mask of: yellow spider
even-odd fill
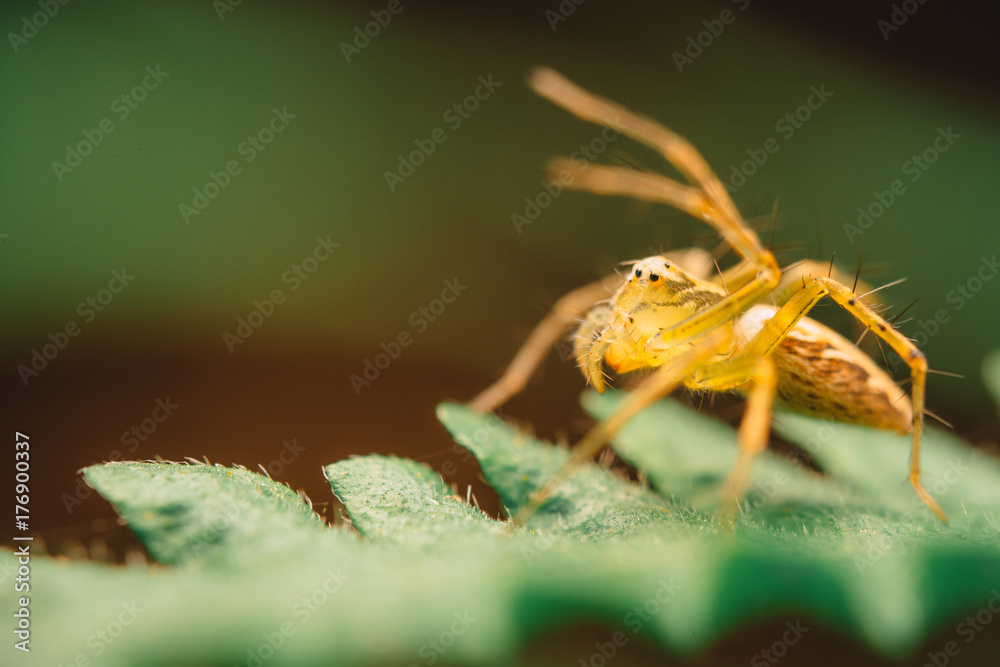
[[[858,293],[830,275],[810,278],[817,265],[810,261],[783,275],[773,255],[744,223],[728,193],[702,157],[686,140],[655,122],[587,92],[550,69],[538,69],[528,78],[533,90],[582,119],[611,127],[657,150],[689,181],[689,186],[658,174],[626,168],[588,164],[560,157],[549,164],[549,173],[567,187],[608,195],[621,195],[670,205],[710,224],[743,260],[711,280],[707,271],[684,270],[674,259],[685,262],[697,257],[697,251],[636,261],[627,277],[612,276],[574,291],[561,299],[529,338],[501,379],[469,403],[481,411],[491,411],[521,390],[547,352],[573,322],[585,316],[576,333],[574,352],[587,381],[600,393],[605,388],[603,365],[622,373],[642,369],[657,369],[630,394],[616,413],[593,428],[574,449],[570,467],[594,456],[631,417],[682,384],[694,392],[742,392],[749,402],[738,432],[739,455],[725,485],[723,498],[731,512],[743,491],[753,459],[767,446],[774,398],[796,412],[912,434],[909,480],[924,503],[944,523],[948,518],[920,482],[920,451],[927,361],[920,350],[867,304]],[[836,332],[805,316],[827,294],[894,349],[911,369],[912,387],[910,400],[873,360]],[[538,490],[517,520],[531,515],[546,499],[563,475],[558,475]],[[771,296],[778,305],[760,303]]]

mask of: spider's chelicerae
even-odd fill
[[[919,349],[867,304],[857,292],[812,262],[801,263],[795,271],[782,273],[774,257],[742,219],[728,193],[702,157],[686,140],[664,127],[617,104],[584,91],[552,70],[539,68],[528,79],[536,92],[581,118],[611,127],[657,150],[689,181],[687,185],[655,173],[558,158],[548,168],[565,187],[668,204],[710,224],[742,259],[737,265],[714,276],[677,265],[697,256],[695,251],[638,260],[625,277],[614,276],[579,289],[560,300],[547,318],[535,329],[502,378],[471,402],[476,409],[490,411],[521,390],[546,353],[572,323],[583,317],[575,336],[575,355],[588,382],[599,391],[604,391],[604,364],[620,373],[644,369],[655,369],[628,397],[616,413],[594,427],[574,449],[571,466],[594,456],[629,418],[681,385],[697,392],[742,392],[749,401],[738,432],[739,455],[723,490],[723,501],[732,509],[744,489],[753,459],[767,446],[774,398],[794,411],[844,422],[912,433],[909,480],[926,506],[945,523],[946,515],[920,482],[920,453],[927,361]],[[829,296],[898,353],[911,369],[912,386],[910,399],[874,361],[837,333],[805,315],[823,296]],[[561,476],[557,475],[533,495],[529,513],[544,503]]]

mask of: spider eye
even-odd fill
[[[669,270],[671,267],[669,263],[668,262],[664,262],[664,267]]]
[[[651,281],[656,282],[654,281],[658,281],[659,277],[659,275],[657,274],[653,274],[651,273],[649,277]]]
[[[635,272],[635,277],[640,278],[642,274],[640,269],[636,269]]]

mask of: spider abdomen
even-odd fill
[[[777,397],[785,406],[797,412],[838,421],[903,432],[910,431],[912,410],[909,398],[872,359],[835,331],[809,318],[802,318],[772,352],[778,374]],[[749,340],[777,310],[773,305],[756,305],[738,318],[736,327],[740,340]]]

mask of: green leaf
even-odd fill
[[[896,515],[910,524],[925,524],[932,532],[950,535],[963,534],[973,538],[981,533],[991,543],[995,543],[1000,506],[1000,463],[953,436],[933,428],[925,429],[921,450],[921,477],[924,485],[951,518],[950,528],[944,528],[934,521],[908,481],[911,438],[868,428],[819,420],[784,412],[776,417],[775,427],[778,432],[810,453],[814,459],[828,474],[849,484],[852,492],[882,514]]]
[[[327,466],[324,472],[334,492],[346,506],[353,525],[364,537],[389,541],[412,548],[439,543],[446,540],[501,535],[506,524],[490,518],[477,509],[457,499],[438,474],[428,466],[410,460],[383,456],[368,456],[354,458]]]
[[[811,452],[826,474],[819,475],[768,453],[756,465],[742,513],[732,525],[713,518],[719,488],[736,454],[733,429],[668,400],[636,416],[615,441],[618,452],[646,473],[656,492],[591,464],[582,466],[557,488],[555,496],[524,529],[487,516],[462,500],[426,465],[389,456],[358,457],[327,466],[325,474],[363,540],[344,530],[327,528],[298,495],[267,477],[238,468],[160,463],[107,464],[86,469],[87,480],[112,502],[161,563],[189,567],[119,568],[32,558],[32,575],[45,582],[31,597],[36,636],[62,638],[37,645],[34,658],[55,665],[94,655],[93,638],[132,604],[143,611],[100,656],[101,665],[246,664],[273,654],[275,664],[506,664],[540,634],[569,624],[596,621],[624,634],[678,654],[702,650],[733,629],[771,616],[844,632],[885,655],[902,656],[957,616],[975,614],[1000,590],[997,514],[1000,466],[947,435],[928,433],[925,456],[928,483],[958,475],[938,497],[956,512],[951,526],[943,526],[913,500],[906,478],[907,439],[783,414],[775,427]],[[569,459],[567,450],[537,441],[495,418],[459,405],[441,405],[438,415],[459,442],[471,450],[510,510],[515,511]],[[587,408],[604,417],[618,406],[621,395],[585,396]],[[0,553],[0,573],[13,572],[17,562],[10,553]],[[0,603],[12,607],[11,587],[2,588]]]
[[[644,552],[657,538],[672,545],[669,561],[657,563],[660,573],[685,571],[684,581],[700,594],[695,613],[685,616],[685,635],[665,617],[664,637],[674,638],[676,648],[693,649],[742,621],[774,609],[793,610],[820,618],[891,654],[914,644],[959,608],[976,608],[1000,580],[1000,552],[988,508],[992,492],[956,486],[953,498],[982,498],[983,522],[950,528],[943,526],[925,509],[922,515],[903,513],[900,505],[881,501],[877,482],[860,483],[856,476],[824,478],[767,453],[755,466],[743,514],[732,528],[715,523],[708,512],[716,506],[721,483],[735,458],[735,432],[672,401],[665,401],[635,417],[615,441],[616,450],[646,473],[662,495],[669,495],[677,509],[651,517],[643,531],[604,539],[615,552],[613,562],[640,573]],[[498,486],[520,478],[519,488],[543,484],[551,469],[533,468],[525,461],[539,444],[500,429],[495,436],[472,447],[488,479]],[[821,435],[830,443],[829,452],[842,444],[861,470],[882,464],[865,438],[885,436],[865,428]],[[470,436],[477,424],[456,406],[438,412],[462,445],[481,440]],[[965,472],[976,487],[999,488],[1000,474],[994,461],[987,465],[965,446],[960,452],[975,458],[976,476]],[[936,464],[958,454],[952,445],[934,434],[928,438],[926,461]],[[599,417],[606,417],[619,405],[620,395],[586,395],[584,404]],[[824,424],[815,420],[796,421],[802,438],[814,437]],[[619,499],[617,506],[604,508],[605,514],[627,514],[635,509]],[[575,517],[578,511],[569,495],[559,505]],[[507,502],[525,497],[500,488]],[[526,479],[516,477],[517,468],[533,470]],[[477,426],[482,429],[492,418],[486,417]],[[905,464],[896,479],[905,478]]]
[[[285,485],[242,468],[228,468],[217,465],[157,463],[153,462],[122,462],[91,466],[83,471],[87,482],[114,505],[119,514],[159,561],[168,564],[179,564],[191,561],[218,561],[223,563],[259,558],[263,554],[287,550],[289,544],[308,539],[307,535],[323,531],[323,523],[300,496]]]
[[[626,460],[644,472],[661,493],[681,499],[702,513],[709,514],[719,506],[721,488],[736,459],[736,433],[734,429],[675,401],[663,401],[635,416],[615,444],[617,452]],[[766,513],[771,520],[794,523],[802,513],[821,514],[843,507],[846,499],[844,489],[835,483],[814,474],[769,452],[765,452],[753,465],[743,512]],[[621,392],[609,392],[605,397],[589,391],[583,397],[584,406],[598,418],[608,417],[619,405]]]
[[[569,451],[542,443],[511,428],[494,415],[484,416],[464,406],[446,404],[439,406],[438,417],[449,430],[457,442],[476,456],[488,481],[500,495],[510,516],[526,505],[532,493],[563,468],[569,459]],[[529,520],[528,527],[558,532],[570,530],[592,538],[602,539],[610,533],[628,530],[664,513],[679,512],[682,508],[592,464],[587,464],[578,468],[553,490],[550,500]]]
[[[766,453],[755,465],[744,512],[734,531],[732,557],[739,562],[742,551],[763,548],[779,572],[797,572],[792,584],[780,591],[773,601],[779,607],[813,606],[815,600],[842,601],[841,608],[825,603],[812,610],[885,651],[915,642],[950,614],[976,608],[989,598],[1000,577],[1000,464],[954,438],[930,429],[925,438],[922,457],[925,483],[952,514],[952,524],[944,527],[921,503],[906,480],[910,439],[871,429],[831,423],[783,412],[775,420],[775,429],[810,452],[829,476],[820,478]],[[664,401],[639,415],[627,425],[615,443],[619,452],[649,474],[661,491],[697,500],[714,488],[716,493],[735,458],[736,434],[730,427],[712,421],[673,401]],[[734,577],[728,596],[762,581],[772,586],[778,574],[761,562]],[[601,419],[615,410],[621,398],[613,394],[600,397],[592,393],[585,396],[584,403]],[[796,599],[796,589],[812,580],[806,599]],[[720,604],[721,610],[733,609],[736,599]],[[825,570],[831,579],[816,578]]]

